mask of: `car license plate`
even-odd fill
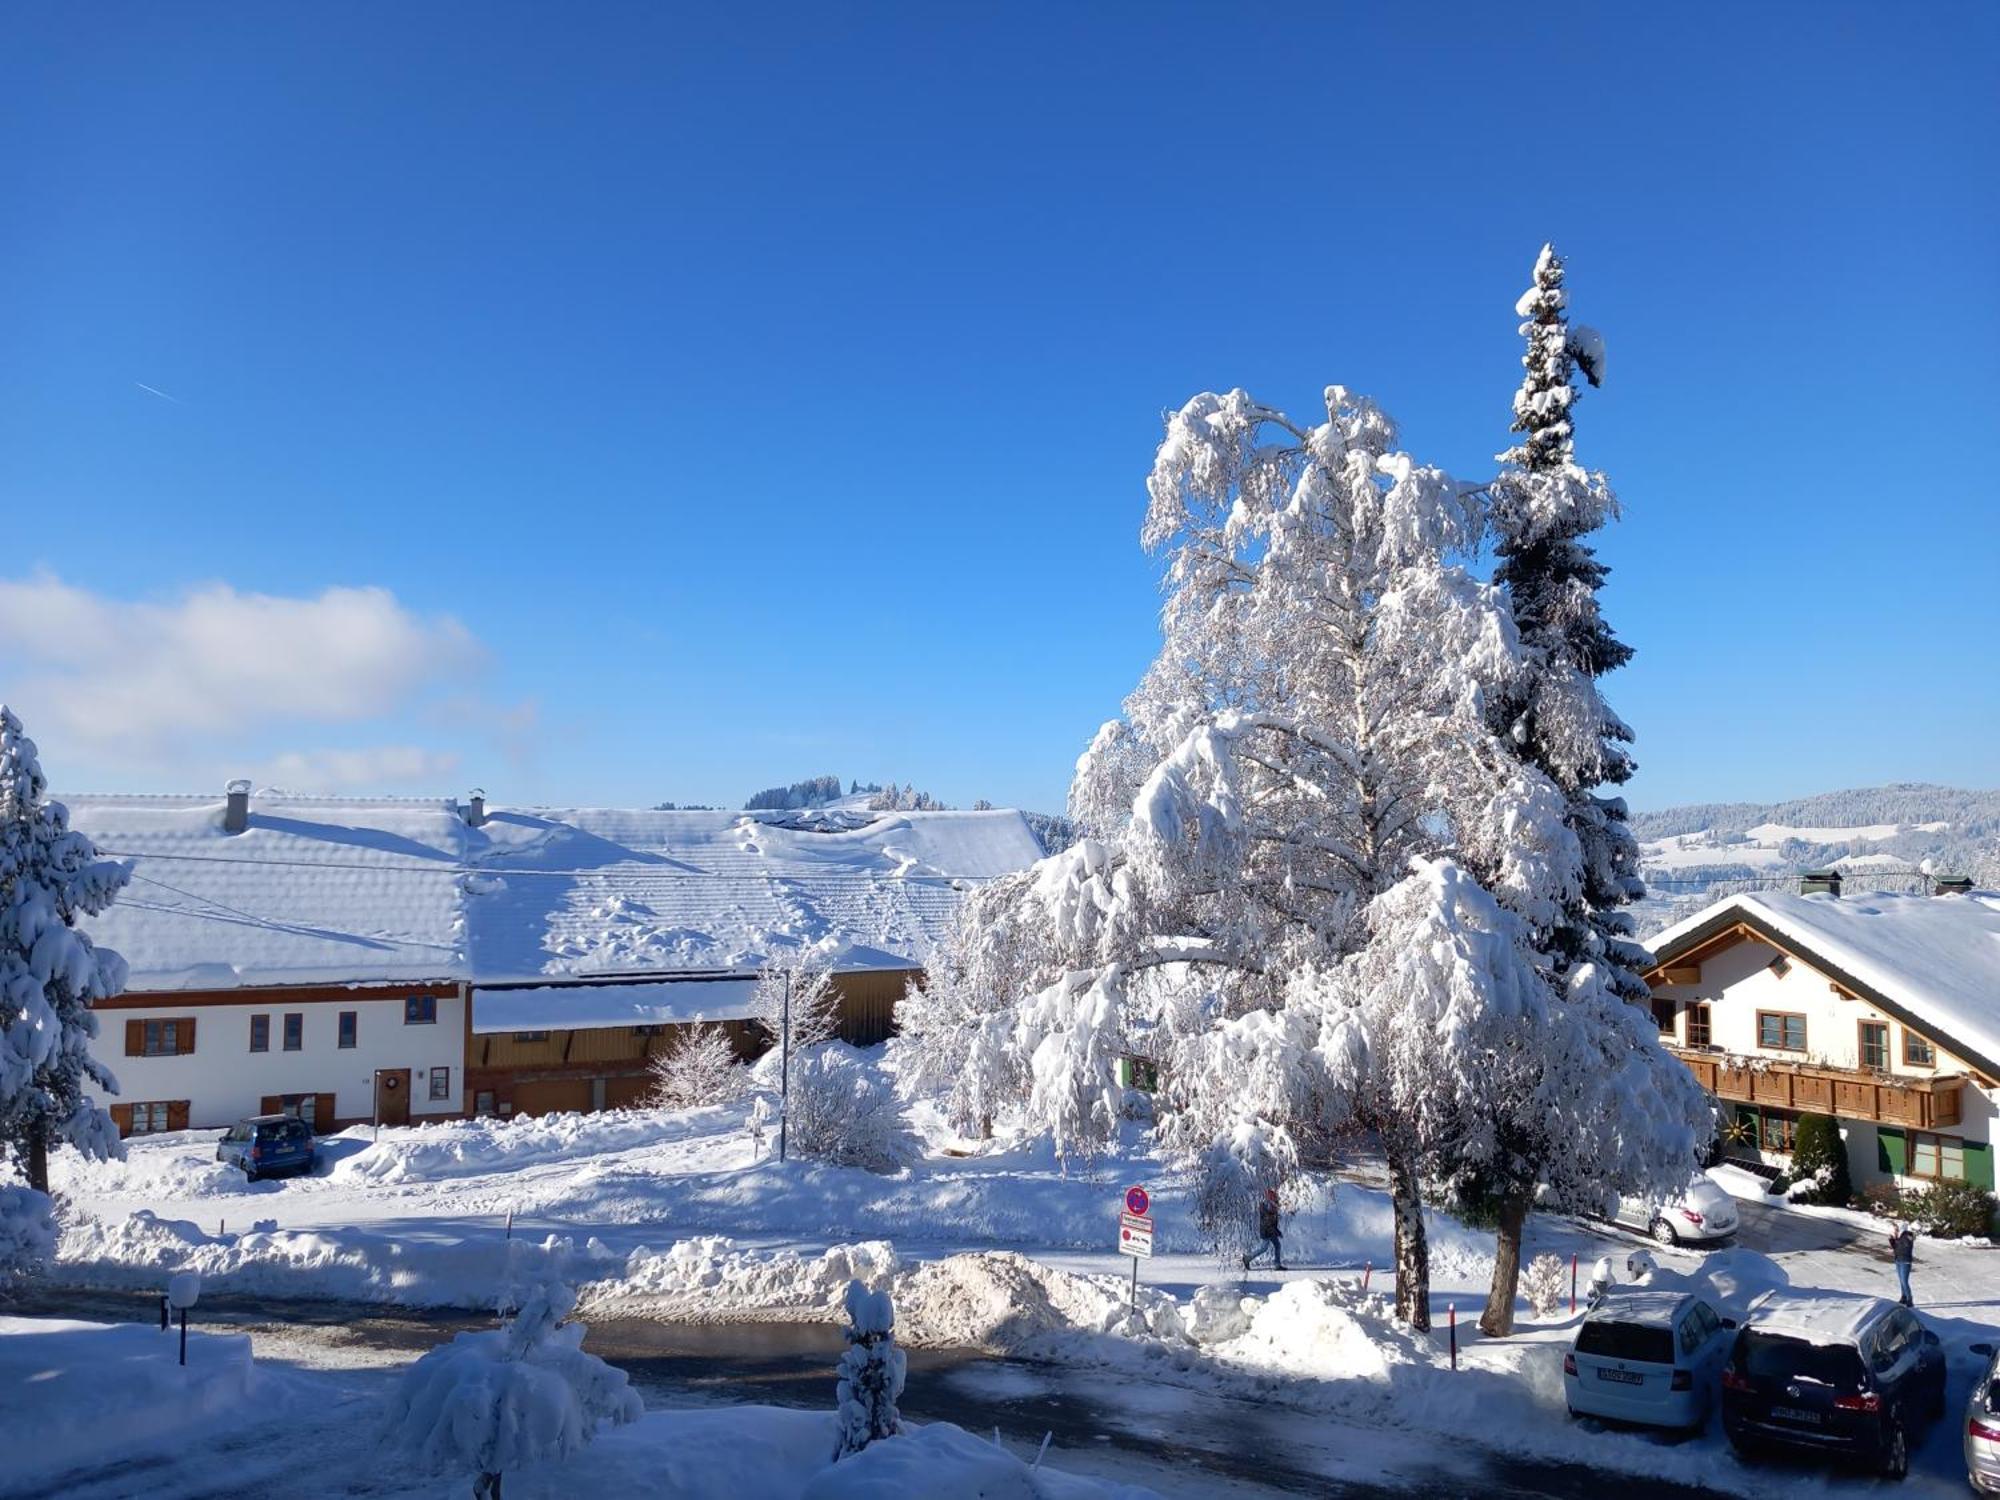
[[[1808,1410],[1786,1407],[1773,1407],[1772,1414],[1777,1419],[1813,1425],[1819,1425],[1822,1419],[1820,1413]]]
[[[1598,1379],[1633,1385],[1642,1384],[1644,1377],[1637,1373],[1600,1367],[1597,1372]]]

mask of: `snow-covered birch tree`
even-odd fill
[[[1708,1111],[1691,1079],[1658,1045],[1657,1032],[1625,1003],[1645,999],[1644,956],[1624,908],[1644,894],[1623,800],[1598,789],[1623,783],[1632,774],[1631,731],[1605,703],[1596,681],[1632,655],[1602,617],[1597,593],[1607,573],[1587,539],[1618,512],[1616,499],[1603,474],[1583,469],[1574,458],[1575,374],[1599,385],[1604,369],[1603,341],[1593,330],[1569,327],[1563,261],[1546,245],[1516,310],[1527,346],[1511,424],[1521,441],[1500,457],[1505,469],[1489,489],[1497,575],[1519,632],[1524,670],[1491,699],[1494,728],[1527,771],[1551,782],[1561,796],[1561,821],[1574,845],[1569,861],[1555,860],[1534,899],[1523,906],[1548,984],[1564,1000],[1539,1039],[1545,1084],[1524,1094],[1512,1119],[1503,1124],[1492,1187],[1498,1200],[1499,1244],[1491,1293],[1479,1325],[1491,1335],[1512,1327],[1522,1230],[1539,1181],[1547,1180],[1560,1196],[1596,1208],[1609,1190],[1673,1190],[1692,1169]]]
[[[0,1140],[38,1193],[48,1192],[47,1151],[64,1142],[95,1156],[120,1155],[120,1143],[109,1117],[84,1091],[87,1082],[115,1094],[114,1078],[89,1052],[98,1028],[90,1003],[117,993],[125,982],[125,965],[116,953],[98,948],[75,926],[79,917],[97,914],[109,906],[130,876],[125,867],[99,857],[90,839],[70,829],[64,805],[50,800],[35,748],[15,713],[0,704]]]

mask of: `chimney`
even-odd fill
[[[469,794],[463,813],[464,820],[467,826],[475,828],[483,826],[486,816],[484,804],[485,794],[482,788],[473,788]]]
[[[223,826],[225,833],[232,835],[246,831],[251,783],[248,779],[236,779],[227,783],[225,812]]]
[[[1842,875],[1837,869],[1828,868],[1802,872],[1800,888],[1801,894],[1825,893],[1837,898],[1841,895]]]
[[[1936,877],[1933,882],[1933,889],[1935,896],[1969,895],[1975,887],[1971,877],[1958,875]]]

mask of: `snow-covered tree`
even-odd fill
[[[719,1026],[701,1025],[682,1028],[667,1049],[654,1056],[648,1065],[651,1076],[650,1104],[665,1109],[686,1109],[727,1102],[739,1095],[745,1076],[738,1066],[735,1050],[726,1032]]]
[[[1631,1024],[1618,1005],[1646,999],[1645,958],[1626,907],[1643,896],[1638,851],[1621,798],[1599,794],[1631,776],[1630,730],[1605,703],[1596,681],[1632,655],[1601,616],[1597,592],[1606,574],[1587,539],[1617,513],[1617,501],[1603,475],[1579,467],[1574,456],[1575,373],[1599,385],[1604,367],[1603,340],[1592,330],[1568,326],[1564,265],[1550,245],[1537,258],[1532,284],[1515,307],[1527,345],[1512,424],[1521,441],[1500,457],[1505,469],[1489,489],[1497,575],[1519,632],[1524,670],[1490,700],[1500,741],[1562,794],[1562,821],[1575,846],[1573,865],[1555,864],[1527,915],[1548,983],[1570,1006],[1550,1018],[1560,1033],[1540,1038],[1549,1079],[1618,1086],[1646,1080],[1631,1091],[1650,1101],[1638,1122],[1593,1112],[1624,1099],[1530,1090],[1514,1119],[1504,1122],[1488,1193],[1497,1201],[1499,1243],[1491,1294],[1479,1324],[1488,1334],[1505,1334],[1512,1326],[1522,1230],[1540,1180],[1594,1208],[1618,1185],[1672,1190],[1693,1166],[1704,1111],[1690,1077],[1659,1049],[1656,1029]]]
[[[871,1290],[858,1280],[850,1280],[845,1295],[847,1349],[839,1362],[837,1387],[839,1435],[834,1456],[836,1461],[861,1451],[872,1442],[897,1435],[903,1429],[896,1405],[905,1386],[906,1356],[894,1340],[894,1309],[888,1292]]]
[[[96,915],[109,906],[130,876],[125,866],[99,858],[91,840],[69,828],[67,809],[50,800],[35,748],[15,714],[0,704],[0,1145],[14,1156],[34,1190],[48,1191],[47,1150],[64,1142],[95,1156],[120,1155],[119,1137],[107,1114],[84,1093],[87,1081],[115,1094],[115,1079],[89,1052],[98,1027],[91,1003],[118,993],[125,981],[125,964],[114,952],[96,947],[75,925],[79,916]]]
[[[622,1371],[580,1348],[586,1328],[580,1323],[566,1322],[578,1299],[572,1287],[549,1280],[530,1289],[513,1318],[499,1330],[465,1333],[423,1355],[405,1374],[392,1399],[389,1415],[392,1440],[425,1467],[475,1475],[474,1496],[501,1500],[503,1473],[523,1466],[568,1457],[590,1442],[600,1426],[630,1423],[642,1414],[643,1404]]]
[[[774,1047],[780,1045],[789,1011],[790,1048],[794,1056],[834,1039],[839,1033],[839,996],[830,970],[797,953],[786,953],[760,970],[751,1000],[751,1018],[756,1021]]]
[[[897,1091],[860,1062],[852,1049],[837,1045],[825,1047],[794,1061],[785,1111],[787,1153],[882,1173],[896,1170],[908,1160],[910,1143]]]

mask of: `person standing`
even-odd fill
[[[1907,1222],[1899,1222],[1892,1231],[1889,1241],[1890,1248],[1900,1288],[1900,1304],[1907,1307],[1913,1306],[1910,1281],[1914,1247],[1914,1232]]]
[[[1282,1258],[1282,1233],[1278,1195],[1276,1189],[1267,1189],[1258,1209],[1257,1231],[1260,1243],[1256,1250],[1242,1257],[1243,1266],[1246,1271],[1269,1250],[1273,1255],[1275,1269],[1281,1272],[1285,1270]]]

